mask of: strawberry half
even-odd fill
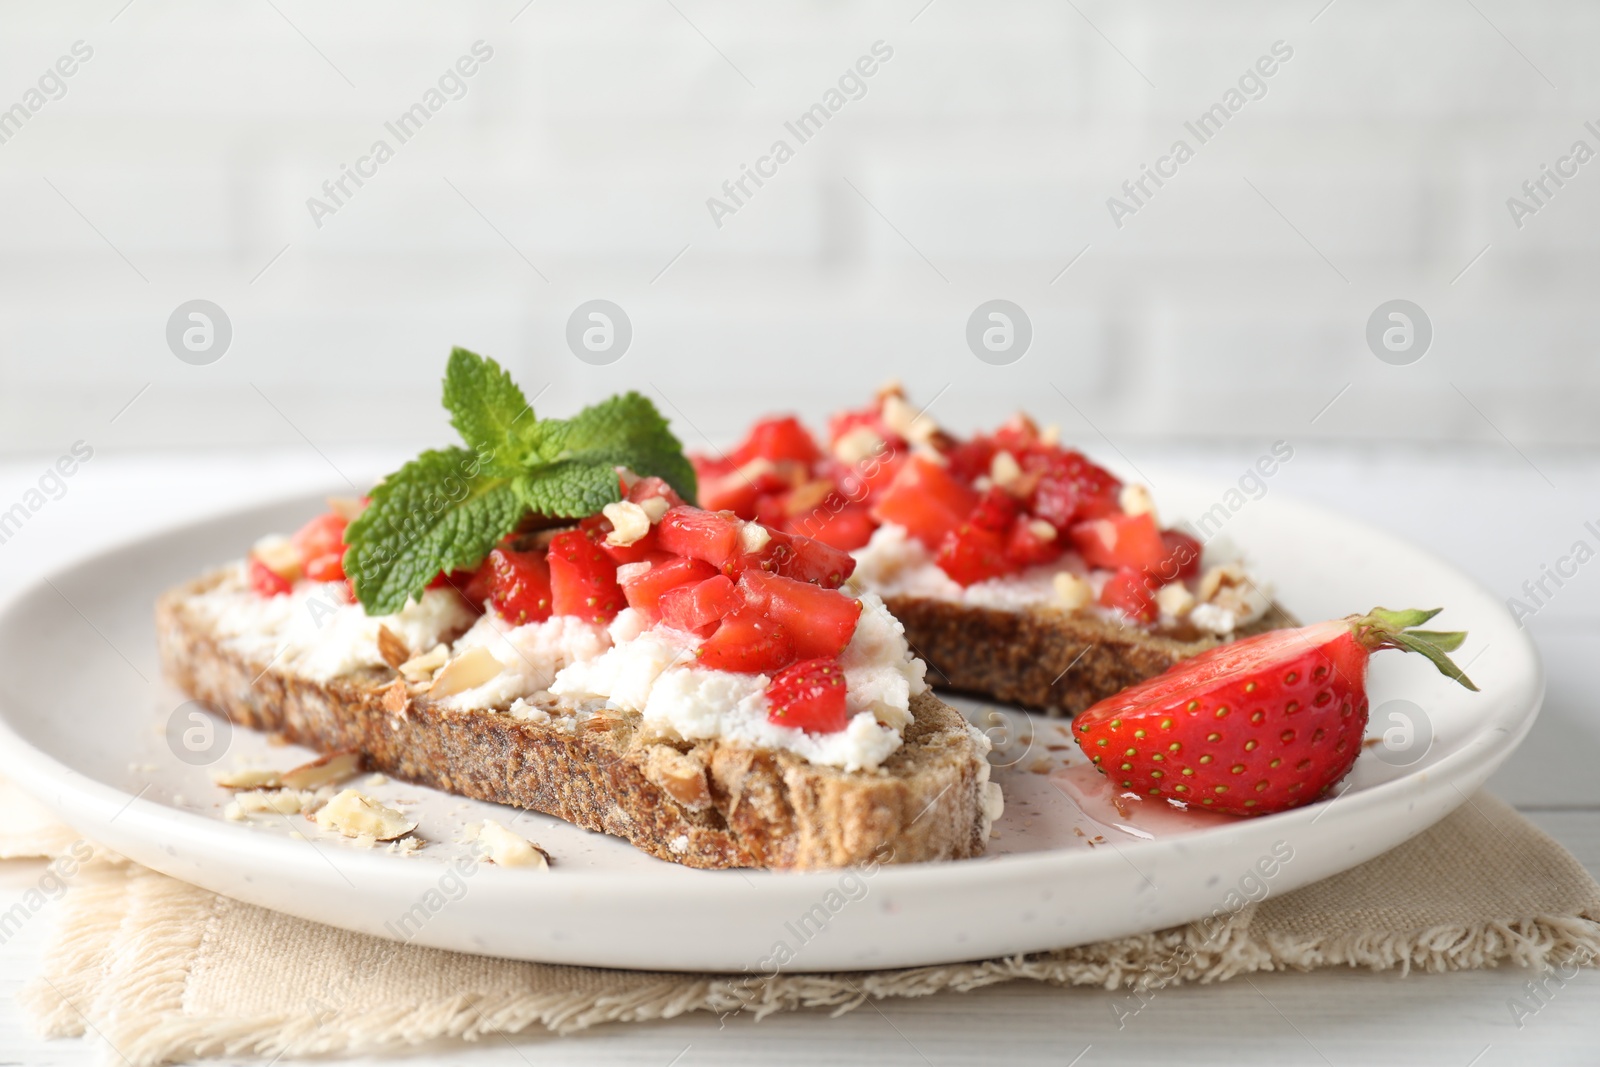
[[[1440,611],[1389,611],[1378,607],[1368,614],[1258,635],[1208,650],[1089,708],[1074,720],[1074,737],[1096,766],[1126,791],[1180,801],[1206,810],[1238,815],[1257,815],[1282,811],[1318,800],[1348,772],[1360,752],[1368,715],[1366,672],[1371,652],[1389,647],[1424,654],[1442,673],[1475,692],[1477,688],[1446,655],[1460,646],[1466,635],[1416,629]]]

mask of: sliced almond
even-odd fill
[[[361,516],[369,505],[369,499],[360,497],[340,497],[336,496],[327,498],[327,503],[330,509],[348,522],[353,522]]]
[[[474,646],[445,664],[434,677],[428,693],[430,699],[439,700],[481,686],[499,675],[504,667],[485,646]]]
[[[331,753],[281,774],[282,785],[299,790],[314,790],[342,782],[361,772],[363,754],[354,750]]]
[[[277,536],[260,539],[252,548],[250,556],[287,581],[294,582],[301,576],[301,561],[299,552],[288,538]]]
[[[252,790],[266,788],[279,788],[282,784],[280,773],[275,770],[260,768],[242,768],[227,772],[220,772],[213,775],[214,784],[224,788],[238,790]]]
[[[543,870],[549,870],[551,856],[539,846],[492,820],[485,820],[477,829],[476,840],[486,848],[488,859],[497,865],[508,867],[532,867]]]
[[[819,479],[806,482],[791,491],[785,503],[785,509],[790,516],[800,515],[821,506],[834,489],[834,481],[827,479]]]
[[[654,496],[639,502],[638,506],[643,510],[652,525],[659,523],[666,512],[670,509],[671,505],[667,498],[660,496]]]
[[[412,658],[411,654],[404,642],[385,626],[380,624],[377,634],[377,647],[380,655],[391,668],[398,668]]]
[[[905,395],[905,390],[902,382],[897,378],[892,378],[885,381],[875,392],[875,399],[880,407],[889,397],[899,397],[903,399]]]
[[[763,526],[758,523],[746,522],[740,527],[740,544],[741,552],[748,554],[758,553],[764,549],[771,539],[770,532]]]
[[[712,803],[704,765],[695,755],[682,753],[667,745],[654,745],[647,753],[643,769],[646,778],[665,792],[682,806],[692,811],[708,810]]]
[[[1077,611],[1088,605],[1093,600],[1093,589],[1086,580],[1065,571],[1056,573],[1052,581],[1053,590],[1057,604],[1069,611]]]
[[[999,450],[992,459],[989,474],[992,483],[1010,492],[1015,493],[1024,473],[1013,454],[1007,450]]]
[[[416,829],[417,823],[398,811],[387,807],[353,789],[345,789],[320,809],[314,817],[319,828],[334,831],[351,838],[370,837],[378,841],[388,841],[403,837]]]
[[[924,412],[919,412],[900,395],[891,395],[884,398],[881,408],[881,416],[885,425],[896,434],[914,443],[932,443],[941,432],[938,423]]]
[[[639,504],[629,501],[622,501],[605,505],[601,512],[614,528],[605,536],[606,543],[616,547],[630,546],[648,534],[652,524],[649,516]]]
[[[1161,614],[1177,618],[1185,617],[1197,603],[1196,599],[1181,582],[1172,582],[1163,586],[1156,592],[1155,599]]]
[[[1039,519],[1032,519],[1027,522],[1027,527],[1030,533],[1039,540],[1047,542],[1055,540],[1058,536],[1058,532],[1055,526],[1047,521]]]
[[[1054,446],[1059,444],[1061,437],[1060,425],[1052,423],[1046,426],[1039,434],[1039,439],[1042,444]]]
[[[1142,485],[1131,483],[1123,486],[1119,496],[1119,505],[1124,513],[1131,516],[1148,514],[1155,518],[1155,507],[1153,499],[1148,489]]]
[[[832,451],[836,459],[845,464],[856,465],[881,452],[887,443],[868,426],[858,425],[843,434],[833,443]]]
[[[409,681],[430,681],[435,672],[448,661],[448,647],[442,644],[437,644],[428,652],[415,656],[399,665],[398,672]]]

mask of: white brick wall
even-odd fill
[[[894,373],[958,424],[993,418],[1022,402],[1094,438],[1054,385],[1111,438],[1285,435],[1600,444],[1600,325],[1592,309],[1600,255],[1600,159],[1589,164],[1519,231],[1504,200],[1570,146],[1600,114],[1600,9],[1575,2],[1374,2],[1141,2],[935,2],[735,4],[724,0],[535,1],[456,4],[303,3],[224,5],[142,0],[5,7],[0,13],[0,108],[80,38],[95,55],[0,151],[0,450],[49,450],[86,435],[110,447],[425,438],[438,435],[437,375],[449,344],[469,344],[507,361],[553,412],[621,387],[656,388],[691,424],[685,436],[735,434],[750,404],[819,413]],[[304,205],[479,38],[496,53],[452,100],[319,230]],[[1295,51],[1254,99],[1119,231],[1104,201],[1153,160],[1280,38]],[[704,204],[880,38],[895,51],[852,100],[719,230]],[[618,301],[634,319],[634,348],[613,367],[588,367],[566,351],[562,328],[573,306],[595,296]],[[992,296],[1018,301],[1034,319],[1034,348],[1014,367],[980,364],[963,341],[967,314]],[[1420,364],[1388,367],[1366,350],[1363,323],[1380,301],[1404,296],[1428,309],[1436,341]],[[234,347],[212,367],[185,366],[166,349],[163,324],[177,303],[213,299],[233,318]]]

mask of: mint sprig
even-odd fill
[[[373,490],[369,507],[346,530],[345,568],[357,597],[370,615],[391,614],[419,595],[439,572],[472,568],[530,512],[552,517],[583,518],[622,498],[616,468],[661,477],[687,500],[695,500],[695,474],[666,422],[648,399],[631,391],[585,409],[569,420],[537,418],[522,392],[497,362],[456,347],[448,360],[442,399],[467,447],[429,451],[403,466]]]

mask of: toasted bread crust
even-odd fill
[[[547,813],[591,830],[613,834],[660,858],[694,867],[836,868],[872,862],[911,862],[967,858],[985,851],[989,827],[984,803],[989,764],[961,715],[928,693],[913,698],[903,746],[876,772],[849,772],[811,764],[795,755],[717,742],[664,745],[640,737],[637,716],[573,717],[569,706],[548,705],[553,721],[543,724],[492,712],[452,712],[410,695],[394,670],[379,667],[323,683],[275,670],[226,649],[186,602],[222,579],[215,573],[165,593],[156,607],[158,645],[164,671],[173,684],[233,722],[323,751],[360,750],[374,768],[402,779],[470,797]]]
[[[1220,643],[1216,637],[1187,641],[1122,625],[1113,621],[1042,606],[1011,611],[930,598],[897,596],[884,598],[891,613],[902,622],[912,650],[929,664],[929,680],[936,685],[1059,715],[1070,715]],[[1242,636],[1298,624],[1284,609],[1274,604],[1265,616],[1239,631]]]

